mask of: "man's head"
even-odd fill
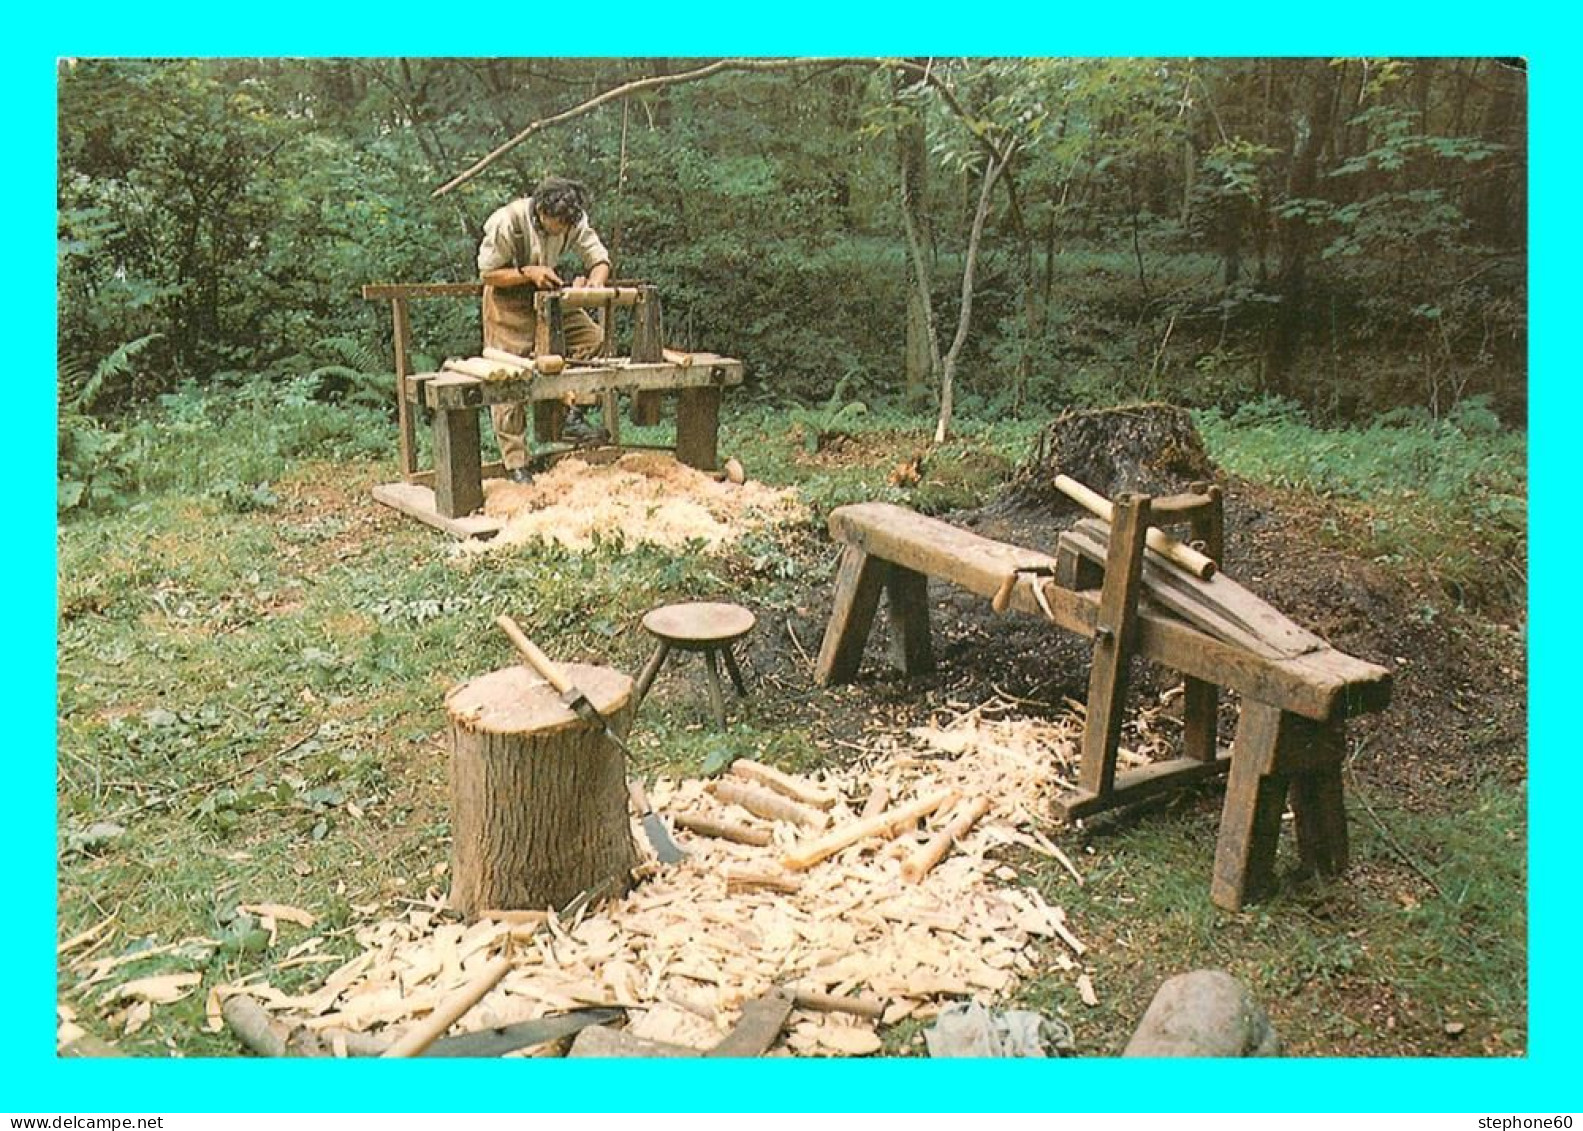
[[[589,194],[584,185],[577,181],[551,176],[541,181],[532,194],[535,223],[543,230],[558,234],[576,225],[586,212],[589,202]]]

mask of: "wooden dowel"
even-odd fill
[[[839,1012],[872,1019],[878,1019],[883,1016],[886,1006],[885,1002],[876,998],[849,997],[812,991],[793,990],[793,1007],[816,1012]]]
[[[959,838],[965,835],[990,808],[989,799],[981,797],[977,799],[902,864],[902,875],[908,882],[917,883],[937,864],[942,860]]]
[[[386,1058],[416,1057],[443,1034],[496,986],[512,968],[512,958],[508,953],[491,961],[479,975],[450,998],[442,1002],[425,1020],[408,1031],[381,1055]]]
[[[1147,546],[1174,564],[1201,579],[1208,579],[1217,571],[1216,563],[1205,555],[1154,526],[1149,526],[1145,535]],[[1107,522],[1113,522],[1114,504],[1093,490],[1065,475],[1056,475],[1054,482],[1056,487],[1093,514]]]
[[[874,835],[891,835],[891,830],[904,827],[955,801],[957,794],[952,790],[944,790],[865,819],[861,818],[838,827],[810,843],[796,847],[781,858],[783,866],[792,870],[803,870],[861,840]]]
[[[564,309],[614,306],[634,306],[640,302],[640,292],[638,288],[630,287],[585,287],[566,287],[557,292]]]
[[[731,773],[750,781],[763,785],[796,801],[823,810],[831,809],[839,799],[837,795],[786,774],[772,767],[747,759],[736,759],[731,766]]]
[[[727,894],[758,890],[770,890],[786,894],[793,894],[801,890],[801,882],[797,877],[744,869],[727,869],[725,873],[726,888]]]
[[[769,846],[772,838],[770,830],[721,819],[715,819],[689,814],[671,814],[671,821],[676,827],[701,835],[759,847]]]
[[[828,818],[823,812],[797,803],[784,796],[762,788],[729,780],[719,780],[710,787],[717,799],[726,804],[735,804],[758,816],[768,819],[782,821],[817,830],[827,826]]]

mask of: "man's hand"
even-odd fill
[[[562,288],[564,284],[561,278],[553,268],[548,266],[531,265],[520,269],[520,272],[529,285],[541,290]]]

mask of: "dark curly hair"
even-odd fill
[[[543,179],[532,193],[535,211],[574,226],[586,213],[591,202],[588,190],[581,182],[555,176],[550,176]]]

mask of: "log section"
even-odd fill
[[[630,887],[630,871],[638,860],[627,810],[626,772],[621,750],[598,729],[580,719],[547,683],[525,666],[515,666],[484,675],[452,690],[445,699],[449,721],[453,849],[451,907],[469,916],[486,908],[529,909],[562,906],[587,889],[618,896]],[[610,669],[571,663],[567,674],[621,735],[631,722],[631,679]]]

